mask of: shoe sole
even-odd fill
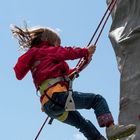
[[[136,131],[136,127],[132,127],[134,128],[129,128],[127,131],[123,132],[120,133],[116,135],[109,138],[107,139],[110,140],[115,140],[129,136],[135,132]]]

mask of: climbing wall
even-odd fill
[[[120,103],[119,122],[121,124],[126,124],[133,123],[137,125],[137,129],[135,134],[131,136],[120,140],[140,140],[140,0],[118,0],[115,8],[112,14],[112,23],[109,34],[109,37],[113,47],[116,55],[116,59],[118,64],[118,68],[120,72]],[[107,0],[108,5],[111,0]]]

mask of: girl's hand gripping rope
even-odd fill
[[[89,55],[88,58],[88,63],[92,60],[92,56],[96,49],[96,46],[94,45],[90,45],[88,48]]]
[[[88,52],[89,52],[88,57],[83,58],[77,67],[77,68],[79,72],[85,68],[90,62],[92,60],[92,56],[95,51],[96,47],[95,45],[89,45],[91,46],[87,46]]]

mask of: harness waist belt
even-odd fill
[[[47,91],[49,88],[60,82],[65,82],[66,80],[62,77],[56,77],[58,78],[54,78],[48,79],[43,82],[39,85],[39,90],[41,95],[43,95],[45,90]]]
[[[46,94],[51,98],[54,92],[66,92],[67,90],[67,86],[64,84],[59,83],[65,81],[65,79],[61,77],[56,77],[58,78],[49,79],[45,80],[39,87],[39,91],[41,95],[40,99],[42,106],[46,103],[47,103],[49,99],[45,96],[44,91],[48,93]]]

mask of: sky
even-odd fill
[[[17,40],[12,37],[10,27],[11,23],[22,27],[24,19],[26,21],[29,27],[36,26],[43,26],[50,27],[56,30],[58,30],[62,41],[62,46],[76,46],[85,47],[88,43],[97,26],[107,7],[105,1],[85,0],[70,0],[72,1],[61,0],[11,0],[13,1],[5,0],[1,2],[0,11],[0,30],[1,34],[0,41],[0,60],[1,64],[0,71],[0,84],[1,88],[0,107],[0,139],[3,140],[35,140],[34,139],[46,117],[46,114],[41,111],[41,107],[38,96],[36,94],[36,90],[33,84],[30,72],[22,81],[17,81],[13,68],[19,56],[20,56],[24,53],[18,50],[18,45]],[[115,123],[118,123],[119,107],[119,95],[120,89],[119,85],[120,75],[118,71],[115,54],[109,39],[108,35],[111,24],[111,17],[109,20],[97,44],[96,51],[91,62],[86,69],[81,72],[79,77],[74,82],[73,89],[79,91],[100,94],[105,97],[109,105],[111,111],[114,117]],[[75,128],[55,120],[52,125],[46,124],[41,133],[38,140],[86,140],[82,134]],[[99,127],[93,110],[79,110],[85,118],[91,120],[91,121],[105,137],[105,129]],[[74,67],[77,61],[69,61],[70,67]]]

